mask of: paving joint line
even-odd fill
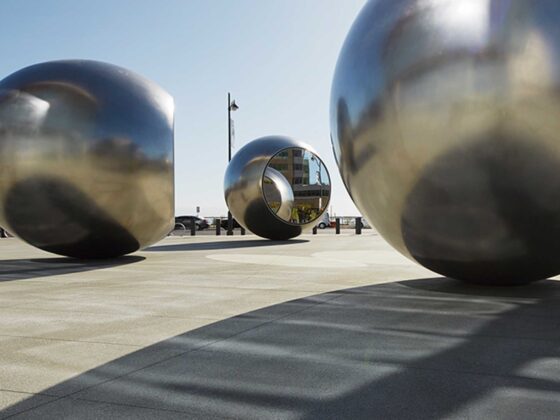
[[[37,395],[51,397],[58,397],[58,395],[50,394],[39,392],[20,391],[16,390],[6,389],[0,388],[0,392],[4,392],[20,394],[31,395]]]
[[[192,414],[193,411],[200,412],[200,414],[204,414],[198,410],[192,410],[188,411],[166,408],[157,408],[128,403],[120,403],[93,399],[83,398],[75,398],[69,397],[69,399],[73,400],[91,402],[100,404],[104,404],[116,406],[130,407],[143,409],[155,411],[161,411],[174,413],[187,414]],[[216,416],[215,414],[211,417],[214,419],[231,420],[231,417]]]
[[[146,346],[134,344],[125,344],[105,342],[84,340],[75,340],[56,338],[37,336],[28,336],[16,335],[4,334],[0,333],[0,337],[15,338],[21,338],[33,340],[37,340],[56,341],[64,342],[79,343],[98,344],[119,346],[124,347],[143,348]]]

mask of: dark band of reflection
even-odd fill
[[[287,240],[299,236],[302,232],[302,227],[296,225],[285,223],[278,223],[278,219],[270,209],[265,201],[261,199],[257,199],[248,204],[245,213],[245,220],[248,229],[252,232],[259,232],[259,235],[272,240]]]
[[[5,201],[5,216],[13,232],[24,240],[46,251],[78,258],[110,258],[133,252],[139,249],[139,241],[86,195],[74,187],[72,183],[58,178],[33,177],[15,184],[7,193]]]
[[[538,147],[532,141],[497,134],[490,139],[482,139],[444,154],[426,167],[407,199],[402,217],[402,233],[409,252],[423,265],[436,272],[444,272],[451,277],[476,282],[504,284],[524,283],[553,276],[560,271],[558,252],[560,248],[560,202],[557,197],[560,190],[559,158],[542,146]]]

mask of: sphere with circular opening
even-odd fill
[[[286,240],[299,236],[303,231],[313,228],[328,207],[331,193],[330,177],[325,165],[314,150],[307,144],[287,137],[277,136],[268,136],[253,141],[245,146],[233,157],[226,171],[224,185],[226,203],[233,216],[241,226],[259,236],[274,240]]]

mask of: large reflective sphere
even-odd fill
[[[94,61],[57,61],[30,66],[11,75],[0,82],[0,225],[30,244],[50,252],[80,258],[100,258],[124,255],[156,242],[172,230],[174,209],[173,160],[173,122],[174,106],[172,97],[155,84],[122,68]]]
[[[471,282],[507,284],[523,283],[560,274],[560,8],[559,0],[379,0],[367,3],[352,28],[341,53],[332,89],[331,118],[333,146],[343,179],[356,205],[397,250],[435,272]]]
[[[224,186],[226,202],[234,218],[243,226],[255,234],[265,238],[276,240],[285,240],[298,236],[305,230],[313,227],[327,208],[330,198],[330,177],[324,164],[311,147],[306,144],[287,137],[271,136],[255,140],[246,145],[233,157],[226,171]]]

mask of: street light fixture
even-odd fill
[[[232,94],[228,93],[228,162],[232,161],[231,160],[232,142],[232,124],[231,113],[239,109],[239,107],[236,103],[235,100],[231,101],[231,95]],[[233,235],[233,220],[231,212],[228,209],[228,216],[227,235],[229,236]]]

